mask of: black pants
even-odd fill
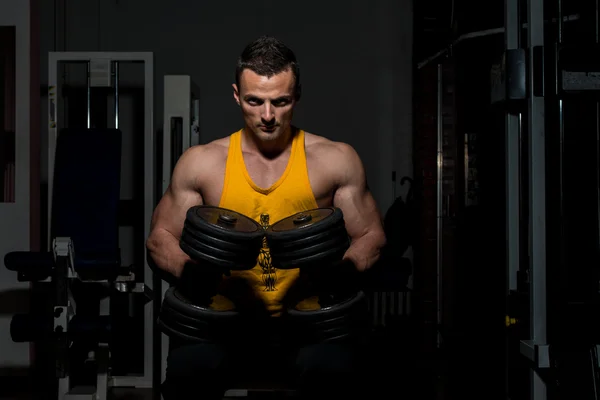
[[[240,346],[205,343],[184,343],[171,340],[172,344],[167,363],[166,379],[162,388],[162,393],[165,400],[183,399],[221,399],[225,391],[246,375],[261,373],[283,372],[283,378],[293,384],[302,398],[311,399],[321,399],[360,397],[367,383],[362,372],[368,370],[369,366],[363,364],[364,354],[363,346],[355,343],[327,343],[302,346],[297,348],[264,345],[259,342],[249,342],[242,340]]]

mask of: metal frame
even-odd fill
[[[14,44],[15,48],[14,59],[14,108],[13,112],[15,140],[14,144],[15,160],[14,181],[11,185],[14,190],[13,202],[0,202],[0,220],[3,228],[0,232],[0,257],[4,258],[5,253],[16,250],[29,250],[32,244],[30,219],[34,216],[30,213],[32,190],[30,178],[34,172],[31,168],[33,159],[31,155],[31,140],[37,133],[31,133],[35,128],[33,121],[39,117],[31,109],[33,91],[32,70],[35,60],[32,56],[32,31],[31,14],[33,5],[28,1],[18,1],[0,0],[0,27],[13,27],[15,31]],[[15,367],[15,371],[21,368],[29,367],[31,362],[30,345],[26,343],[14,343],[6,333],[0,341],[3,364]],[[0,291],[27,291],[29,284],[24,282],[15,282],[14,275],[3,267],[0,271]],[[0,318],[0,328],[7,332],[10,328],[10,317],[3,314]],[[0,167],[0,174],[4,174],[4,170]],[[4,190],[4,185],[0,185],[0,190]],[[2,106],[0,112],[5,112]]]
[[[62,62],[89,62],[97,60],[109,60],[119,62],[144,62],[144,85],[145,89],[144,110],[144,168],[145,172],[144,181],[144,232],[145,238],[149,236],[151,217],[156,203],[155,199],[156,195],[155,187],[156,177],[154,159],[154,74],[153,52],[49,52],[48,70],[48,110],[49,114],[48,127],[49,136],[48,141],[48,225],[50,230],[53,181],[54,159],[57,135],[61,127],[59,119],[58,100],[60,89],[58,73],[58,64]],[[140,388],[151,388],[153,383],[153,335],[154,331],[153,302],[149,302],[145,305],[144,322],[144,374],[138,377],[124,376],[126,377],[115,376],[111,378],[110,386],[117,387],[130,386]],[[152,291],[153,285],[153,273],[148,265],[146,252],[144,252],[144,286]],[[47,246],[50,251],[51,239],[49,234],[49,240]]]
[[[200,144],[199,131],[199,109],[198,90],[189,75],[164,75],[163,132],[162,166],[161,170],[162,194],[166,191],[170,183],[172,174],[172,136],[178,132],[173,132],[171,122],[173,118],[182,118],[181,134],[182,152],[195,145]],[[154,354],[161,363],[161,382],[165,380],[167,355],[169,347],[169,336],[162,334],[161,338],[160,355]],[[154,296],[154,300],[161,303],[168,286],[159,281]]]
[[[198,117],[199,109],[199,103],[190,75],[166,75],[164,78],[164,99],[163,140],[162,190],[164,194],[169,185],[172,172],[171,165],[172,165],[171,136],[172,132],[171,121],[174,117],[183,119],[182,134],[182,147],[184,151],[188,148],[199,143]]]
[[[545,102],[543,90],[543,58],[544,38],[544,0],[527,0],[528,40],[528,56],[529,60],[528,81],[528,115],[529,163],[528,167],[529,185],[529,254],[530,258],[529,273],[530,316],[530,340],[521,341],[521,353],[530,359],[533,363],[530,374],[531,400],[545,400],[547,396],[547,386],[538,369],[550,367],[547,337],[546,262],[546,207],[545,110]]]
[[[520,193],[520,175],[521,171],[520,158],[520,113],[513,113],[509,111],[505,118],[505,134],[506,180],[507,196],[506,200],[507,268],[507,291],[517,290],[517,273],[519,269],[520,239],[520,215],[519,211]],[[520,47],[519,36],[520,31],[518,10],[519,0],[505,0],[505,44],[506,50],[516,49]]]
[[[442,339],[441,328],[443,321],[443,313],[442,309],[443,303],[443,231],[444,224],[443,203],[443,167],[444,163],[443,142],[443,64],[439,63],[437,67],[437,156],[436,195],[436,256],[436,273],[437,277],[436,298],[436,309],[437,307],[436,318],[437,325],[436,334],[436,339],[437,347],[440,348],[442,344]]]
[[[506,213],[506,295],[509,296],[511,292],[517,290],[517,274],[519,270],[520,258],[520,186],[521,167],[520,163],[521,113],[514,113],[509,110],[505,116],[505,145]],[[504,4],[505,38],[505,50],[520,49],[519,0],[505,0]],[[506,354],[505,387],[507,396],[509,388],[510,364],[508,346],[508,337],[506,343]]]

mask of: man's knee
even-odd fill
[[[327,398],[333,395],[345,396],[356,392],[360,387],[356,378],[360,367],[361,351],[353,345],[327,343],[303,347],[298,353],[296,361],[296,367],[298,374],[301,395],[305,398]]]
[[[296,367],[301,376],[308,376],[317,378],[320,376],[347,376],[356,370],[359,359],[359,353],[357,349],[352,346],[342,344],[324,343],[304,347],[299,350],[296,361]]]
[[[227,350],[215,344],[203,343],[181,345],[171,349],[167,359],[166,379],[161,388],[162,396],[167,400],[177,400],[189,398],[190,394],[195,395],[200,398],[211,399],[221,399],[225,388],[224,376],[226,376],[225,370],[228,366]]]
[[[183,345],[173,348],[169,353],[167,360],[167,368],[166,372],[167,378],[185,378],[189,377],[196,378],[201,378],[209,375],[218,374],[227,367],[227,353],[225,349],[219,345],[208,343],[200,343],[196,344],[191,344]]]

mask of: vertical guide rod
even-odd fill
[[[91,63],[88,59],[87,64],[87,128],[90,129],[91,127]]]
[[[519,225],[520,175],[520,145],[519,138],[520,134],[519,113],[513,113],[509,110],[505,117],[505,135],[506,201],[506,232],[507,238],[506,242],[507,258],[507,291],[517,290],[517,273],[519,266],[520,243],[519,238],[520,229]],[[505,0],[505,50],[519,49],[519,29],[518,0]]]
[[[596,166],[597,204],[597,225],[598,229],[597,234],[597,240],[600,245],[600,101],[596,101]],[[600,41],[599,33],[600,27],[600,7],[599,0],[595,0],[595,41],[597,45]]]
[[[520,135],[520,113],[515,113],[508,109],[505,116],[505,158],[506,212],[505,216],[506,220],[506,294],[517,290],[517,274],[519,269],[520,253],[520,202],[521,198],[520,191],[521,162]],[[504,41],[505,51],[520,48],[519,0],[504,0],[504,18],[505,30]],[[509,344],[507,336],[505,343],[505,385],[506,399],[510,391],[509,371],[510,372]],[[509,311],[507,303],[507,312]]]
[[[115,98],[114,102],[115,124],[115,129],[119,129],[119,63],[118,61],[114,61],[114,94]]]
[[[436,267],[437,277],[437,292],[436,296],[437,310],[436,332],[437,342],[437,347],[440,348],[442,340],[441,334],[442,318],[442,290],[443,281],[442,277],[443,271],[443,181],[443,89],[443,68],[442,63],[438,64],[437,109],[437,179],[436,183],[437,189],[437,217],[436,221],[437,225],[437,250],[436,259],[437,263]]]
[[[528,23],[529,93],[528,105],[529,121],[528,125],[529,147],[529,245],[530,267],[529,273],[530,291],[530,330],[532,345],[537,346],[546,345],[547,338],[546,331],[546,212],[545,197],[546,193],[545,176],[545,110],[543,89],[543,56],[539,56],[544,45],[544,0],[527,0]],[[545,382],[536,369],[532,368],[530,372],[531,380],[531,400],[547,400],[547,388]]]

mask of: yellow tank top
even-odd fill
[[[222,195],[219,207],[233,210],[249,217],[265,226],[270,225],[295,213],[317,208],[318,206],[309,181],[305,149],[305,132],[298,129],[293,139],[289,160],[285,170],[279,179],[270,188],[261,188],[253,182],[246,168],[242,152],[242,130],[231,134]],[[289,290],[299,277],[298,269],[286,270],[278,270],[273,267],[266,242],[264,241],[256,266],[249,271],[234,271],[224,281],[222,293],[230,299],[234,298],[240,301],[248,301],[242,292],[249,294],[263,306],[270,315],[277,316],[282,312],[282,303]],[[227,300],[214,300],[213,308],[227,308]],[[315,308],[306,303],[301,308]]]

